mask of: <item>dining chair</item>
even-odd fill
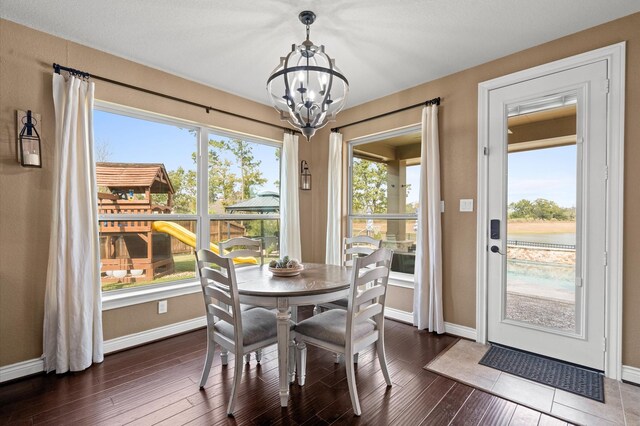
[[[246,237],[236,237],[218,243],[220,256],[223,257],[233,259],[240,257],[249,257],[260,258],[260,265],[264,265],[264,259],[262,245],[262,240],[258,239],[253,239]],[[244,311],[245,310],[254,309],[253,305],[240,304],[240,309]],[[261,350],[257,350],[255,353],[256,362],[260,363],[262,355]],[[252,355],[248,352],[245,356],[245,362],[249,363]],[[221,357],[225,356],[225,354],[221,353]]]
[[[297,324],[295,329],[296,351],[296,360],[299,385],[304,385],[306,374],[306,345],[310,344],[337,353],[344,354],[345,360],[352,360],[353,356],[375,343],[377,355],[383,375],[388,386],[392,385],[387,368],[384,344],[384,313],[388,280],[393,251],[386,248],[381,248],[366,256],[354,259],[347,309],[331,309],[313,316]],[[362,413],[356,388],[354,362],[345,362],[349,392],[354,412],[358,417]]]
[[[264,265],[264,258],[262,240],[245,237],[236,237],[218,243],[220,256],[229,258],[248,257],[260,258],[260,265]]]
[[[243,355],[276,343],[277,339],[276,315],[271,311],[258,307],[244,311],[240,309],[238,290],[234,265],[232,259],[219,256],[209,250],[203,249],[196,252],[196,257],[206,311],[207,331],[207,349],[205,362],[199,387],[203,389],[207,381],[214,355],[215,344],[220,345],[221,349],[235,354],[235,364],[233,385],[227,409],[228,415],[232,415],[237,391],[242,375],[243,363]],[[222,365],[228,365],[226,356],[222,358]]]
[[[360,256],[370,254],[381,247],[383,241],[367,236],[356,236],[354,237],[348,237],[343,239],[342,250],[342,264],[349,267],[353,265],[353,260]],[[347,309],[348,298],[343,298],[330,302],[314,306],[314,315],[328,309]],[[336,359],[336,363],[340,360]]]

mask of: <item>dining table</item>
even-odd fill
[[[291,335],[290,324],[292,308],[305,305],[316,305],[343,298],[348,296],[351,279],[351,267],[324,264],[306,263],[299,275],[284,277],[275,275],[269,271],[268,265],[261,265],[249,266],[236,269],[236,278],[239,296],[241,303],[270,308],[276,308],[279,381],[279,395],[282,408],[287,406],[289,397],[289,386],[293,379],[293,372],[288,370]]]

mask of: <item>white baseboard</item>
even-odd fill
[[[384,310],[384,316],[391,319],[410,324],[413,324],[413,313],[391,308],[387,306]]]
[[[38,358],[0,367],[0,383],[7,381],[34,374],[44,371],[44,363],[42,359]]]
[[[445,322],[445,332],[457,336],[469,339],[475,341],[476,339],[476,329],[451,323]],[[385,317],[395,320],[410,324],[413,324],[413,313],[400,310],[388,307],[385,307]]]
[[[640,385],[640,368],[622,365],[622,380],[634,383]]]
[[[472,328],[455,324],[445,322],[445,332],[454,335],[476,341],[477,334],[475,328]]]
[[[137,346],[174,335],[187,332],[202,327],[206,327],[206,316],[201,317],[172,324],[145,331],[111,339],[104,342],[104,353],[106,354],[118,351]]]
[[[203,315],[202,317],[197,318],[137,333],[108,340],[104,342],[104,352],[105,354],[137,346],[174,335],[186,332],[206,326],[206,319]],[[44,364],[42,359],[34,359],[0,367],[0,383],[11,380],[39,373],[44,371]]]

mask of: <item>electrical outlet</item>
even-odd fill
[[[168,309],[168,304],[167,300],[163,300],[158,302],[158,314],[162,314],[167,313]]]

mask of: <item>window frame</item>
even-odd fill
[[[196,249],[209,248],[209,224],[211,220],[237,219],[240,215],[244,220],[257,219],[271,220],[280,218],[278,214],[260,215],[232,214],[217,215],[209,214],[208,209],[208,155],[202,155],[208,152],[210,135],[214,134],[218,136],[240,139],[244,141],[282,148],[282,142],[275,140],[223,129],[217,127],[175,117],[100,100],[94,102],[93,110],[115,114],[137,119],[188,129],[196,132],[196,214],[169,214],[165,215],[149,214],[132,215],[124,214],[107,214],[98,216],[98,221],[119,220],[159,220],[169,217],[173,220],[187,220],[196,222]],[[160,283],[101,292],[102,298],[102,311],[179,296],[201,292],[200,281],[196,277]]]
[[[346,236],[351,237],[353,234],[353,220],[413,220],[418,221],[417,213],[391,213],[379,214],[353,213],[353,161],[354,159],[353,148],[359,145],[372,143],[393,137],[416,133],[421,131],[422,125],[419,123],[387,131],[365,136],[350,140],[347,144],[347,227]],[[414,274],[391,271],[389,277],[389,284],[393,286],[414,289]]]

